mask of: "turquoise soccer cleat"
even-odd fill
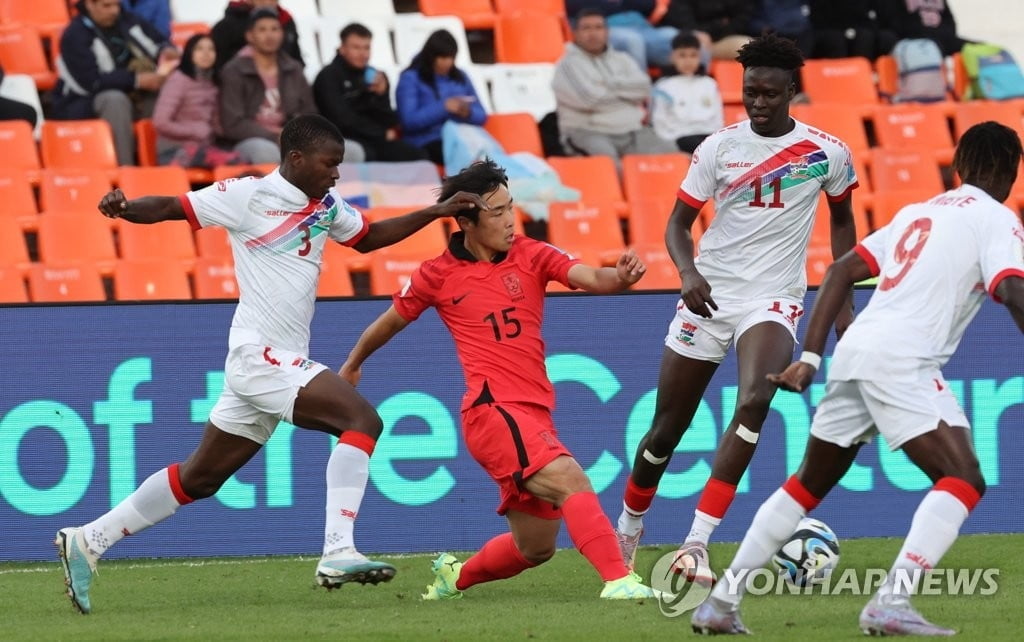
[[[71,600],[74,607],[83,614],[89,614],[91,610],[89,592],[93,575],[96,571],[97,558],[88,551],[80,528],[65,528],[58,531],[54,543],[58,550],[60,560],[64,571],[67,593]]]
[[[395,576],[396,570],[392,565],[382,562],[370,560],[352,547],[347,547],[331,553],[321,558],[316,569],[316,580],[319,585],[330,590],[337,588],[346,583],[354,582],[362,584],[376,584],[389,581]]]

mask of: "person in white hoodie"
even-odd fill
[[[557,100],[557,112],[563,145],[571,153],[577,155],[603,155],[611,157],[619,167],[621,156],[628,154],[655,154],[675,152],[675,146],[659,138],[644,122],[646,111],[644,104],[650,93],[651,84],[648,76],[628,54],[611,49],[608,45],[608,29],[603,15],[599,10],[585,9],[578,13],[574,33],[574,42],[567,44],[565,54],[556,65],[552,86]]]
[[[700,56],[701,49],[699,39],[691,33],[682,33],[673,38],[671,60],[678,75],[668,76],[657,81],[652,89],[651,118],[654,131],[661,139],[675,143],[680,151],[692,153],[704,139],[724,126],[723,106],[721,97],[716,81],[703,73]]]

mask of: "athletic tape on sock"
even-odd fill
[[[736,435],[743,440],[751,444],[757,444],[759,437],[759,433],[752,431],[740,423],[736,429]]]
[[[664,463],[668,460],[668,456],[658,457],[652,454],[649,450],[645,449],[643,453],[643,458],[647,461],[653,465],[659,465]]]

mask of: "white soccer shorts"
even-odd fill
[[[795,341],[799,321],[803,314],[803,301],[788,297],[776,297],[752,302],[731,301],[720,303],[719,311],[712,310],[713,317],[709,319],[699,316],[688,309],[681,298],[677,304],[675,316],[671,322],[664,344],[681,356],[710,362],[719,363],[724,359],[732,343],[753,326],[763,322],[775,322],[787,328]]]

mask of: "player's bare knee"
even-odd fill
[[[556,549],[554,543],[547,546],[527,545],[519,551],[527,561],[534,565],[539,565],[545,563],[553,557]]]
[[[736,408],[736,417],[745,425],[759,427],[767,416],[775,391],[766,387],[758,387],[753,389],[744,391],[740,394]]]
[[[368,404],[366,408],[360,410],[358,415],[347,429],[354,430],[364,433],[375,439],[379,438],[383,430],[383,421],[375,409]]]
[[[670,457],[685,432],[686,426],[665,422],[655,422],[643,443],[644,450],[657,458]]]

